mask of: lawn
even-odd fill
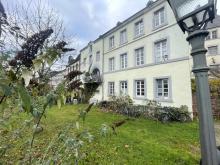
[[[94,136],[94,141],[83,148],[83,150],[87,153],[87,157],[79,164],[89,164],[93,165],[97,164],[104,165],[168,165],[199,164],[200,151],[199,147],[198,126],[198,122],[186,123],[180,123],[162,124],[159,122],[143,119],[131,119],[121,126],[117,128],[117,135],[112,134],[106,137],[102,137],[100,134],[100,129],[102,124],[110,125],[112,122],[121,120],[126,118],[123,116],[101,112],[97,107],[93,107],[89,113],[84,124],[84,128],[89,130]],[[47,111],[46,118],[43,118],[42,123],[45,128],[43,132],[36,136],[35,146],[38,146],[40,150],[47,147],[48,143],[56,134],[77,117],[78,113],[78,109],[82,109],[86,107],[86,105],[68,105],[59,110],[55,106]],[[11,148],[2,159],[10,164],[15,164],[18,160],[23,158],[23,152],[22,148],[27,140],[32,135],[27,133],[19,140],[8,139],[10,143],[15,145],[15,147]],[[20,114],[13,117],[11,121],[11,129],[18,127],[18,123],[22,123],[29,115]]]

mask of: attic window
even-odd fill
[[[147,4],[146,3],[146,7],[150,7],[154,2],[151,0],[149,0]]]

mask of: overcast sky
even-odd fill
[[[63,17],[64,19],[69,33],[75,36],[80,48],[84,47],[89,41],[94,40],[100,35],[104,33],[110,29],[115,26],[118,21],[122,21],[138,11],[145,7],[147,0],[50,0],[51,6],[57,9]]]
[[[42,2],[48,2],[52,9],[53,8],[63,17],[65,25],[67,31],[67,35],[71,35],[75,37],[75,44],[77,49],[80,49],[85,46],[88,42],[97,38],[97,37],[110,29],[115,26],[118,21],[122,21],[138,11],[145,7],[148,0],[42,0]],[[19,2],[31,1],[29,0],[2,0],[3,3],[8,3],[8,5]],[[218,7],[220,10],[220,1]]]
[[[104,33],[110,29],[115,26],[118,21],[122,21],[140,10],[146,6],[148,0],[49,0],[52,7],[58,10],[64,19],[69,33],[76,36],[76,42],[78,42],[78,47],[81,48],[85,46],[89,41],[94,40],[100,35]],[[220,2],[218,5],[220,10]]]

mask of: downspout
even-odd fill
[[[103,47],[102,52],[102,101],[104,101],[104,39],[102,36],[102,49]]]

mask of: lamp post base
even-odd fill
[[[218,165],[220,162],[218,162],[217,157],[216,141],[215,136],[214,126],[212,113],[211,106],[210,95],[210,91],[208,81],[208,73],[209,69],[207,65],[206,58],[206,54],[207,50],[206,50],[204,45],[205,41],[205,38],[208,36],[209,32],[205,30],[198,30],[188,35],[187,39],[188,40],[192,47],[191,55],[193,58],[193,70],[192,70],[195,76],[196,84],[197,101],[198,105],[199,123],[200,137],[201,151],[202,161],[202,165]]]

